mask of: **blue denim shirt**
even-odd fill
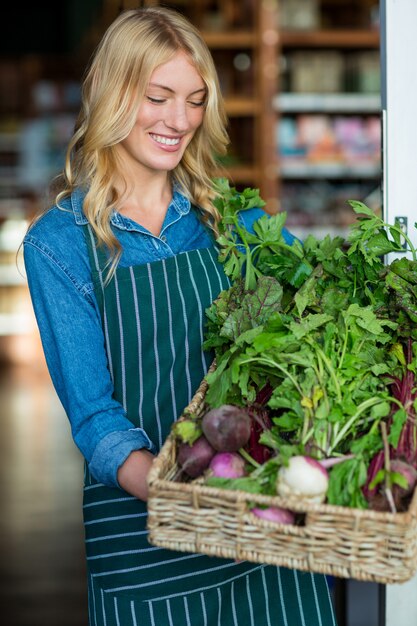
[[[70,421],[74,441],[84,456],[94,477],[107,486],[118,486],[117,471],[132,451],[145,448],[155,452],[155,447],[144,430],[136,427],[127,419],[123,406],[113,399],[113,386],[108,367],[100,315],[94,292],[87,248],[82,226],[87,222],[82,210],[84,194],[77,191],[61,203],[61,208],[55,206],[48,211],[31,227],[24,240],[24,259],[28,282],[48,368],[55,388]],[[206,248],[212,245],[213,240],[187,198],[175,190],[159,236],[154,235],[134,221],[114,211],[111,222],[114,231],[122,246],[121,266],[137,265],[162,259],[193,249]],[[259,209],[242,212],[242,221],[248,227],[265,212]],[[289,242],[293,238],[287,233]]]

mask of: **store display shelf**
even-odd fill
[[[244,165],[240,166],[237,165],[233,166],[224,166],[228,176],[234,184],[247,183],[254,183],[258,180],[259,172],[257,168],[253,166],[249,165]],[[224,176],[224,172],[219,174]]]
[[[342,29],[336,29],[332,30],[282,31],[280,35],[280,42],[283,47],[306,48],[322,47],[339,48],[378,48],[380,44],[379,32],[376,30],[362,30],[352,29],[348,30]]]
[[[301,113],[306,112],[329,113],[353,113],[357,114],[372,113],[381,113],[381,99],[380,94],[340,93],[283,93],[279,95],[276,95],[273,101],[274,109],[283,113]]]
[[[208,46],[212,49],[222,49],[245,48],[251,48],[255,47],[257,40],[255,31],[237,30],[231,31],[204,31],[203,36]]]
[[[361,164],[323,163],[309,163],[302,162],[298,163],[280,163],[279,172],[282,179],[296,179],[301,178],[316,179],[335,179],[339,178],[348,179],[378,179],[381,175],[381,169],[378,165],[365,163]]]
[[[236,96],[236,97],[230,96],[232,97],[226,97],[225,102],[226,113],[231,117],[245,116],[249,116],[256,115],[261,112],[261,106],[259,100],[252,98],[248,98]]]
[[[291,233],[302,241],[306,239],[308,235],[313,235],[317,239],[321,240],[328,235],[332,238],[339,236],[346,240],[349,231],[348,227],[324,226],[316,226],[312,225],[307,227],[293,226],[290,227]]]

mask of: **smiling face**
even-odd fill
[[[185,52],[177,52],[169,61],[157,67],[152,74],[144,97],[138,108],[135,125],[129,134],[119,145],[119,153],[128,169],[136,173],[165,172],[173,170],[179,163],[187,146],[203,120],[206,95],[206,87],[201,77]]]

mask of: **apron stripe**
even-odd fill
[[[86,538],[86,543],[90,543],[99,541],[103,541],[111,539],[130,537],[142,535],[148,535],[148,530],[143,530],[145,531],[139,531],[127,533],[121,533],[109,535],[95,537],[87,539]]]
[[[138,368],[137,368],[139,380],[139,389],[143,390],[143,376],[142,353],[142,334],[137,293],[135,277],[132,266],[129,269],[131,280],[132,291],[134,303],[135,316],[137,333],[137,337],[138,349],[137,353],[138,361]],[[139,424],[142,429],[144,428],[142,408],[143,398],[143,393],[139,393],[139,403],[138,408]]]
[[[190,262],[189,257],[187,257],[188,265],[190,276],[191,282],[193,287],[198,309],[200,319],[203,319],[203,313],[201,301],[199,297],[197,286],[194,277],[192,268]],[[206,372],[206,364],[204,352],[201,348],[202,369]],[[200,327],[200,344],[202,347],[204,340],[204,329],[202,325]]]
[[[233,581],[231,585],[231,601],[233,618],[234,626],[239,626],[238,622],[237,621],[236,607],[235,600],[234,581]]]
[[[293,574],[295,582],[297,598],[298,602],[298,608],[300,616],[302,626],[306,626],[303,609],[300,591],[300,589],[297,571],[293,569]]]
[[[186,622],[187,626],[191,626],[189,610],[188,605],[187,598],[185,595],[183,599],[184,601],[184,606],[186,618]]]
[[[151,546],[153,547],[144,548],[133,550],[129,550],[121,551],[110,553],[101,553],[97,555],[93,556],[87,556],[87,560],[90,561],[97,559],[104,558],[102,559],[108,558],[112,558],[118,556],[124,556],[130,554],[130,555],[135,554],[141,554],[145,552],[149,552],[159,550],[160,548]]]
[[[222,602],[222,598],[220,590],[220,588],[217,588],[218,602],[218,626],[221,626],[221,614]]]
[[[126,412],[127,407],[126,402],[126,382],[125,359],[124,334],[123,325],[123,319],[121,309],[120,301],[119,288],[117,278],[117,274],[115,274],[114,279],[117,310],[120,342],[120,358],[121,368],[122,390],[122,403]]]
[[[155,300],[155,295],[150,265],[148,265],[148,273],[151,296],[152,310],[153,332],[153,341],[155,364],[155,374],[156,378],[155,385],[154,406],[158,429],[158,439],[159,447],[162,447],[162,434],[161,421],[159,411],[158,392],[160,384],[160,371],[158,345],[158,331],[157,314]]]
[[[190,402],[192,396],[191,377],[189,367],[189,351],[190,353],[188,338],[188,325],[184,297],[182,293],[180,284],[179,279],[179,274],[177,260],[175,256],[174,259],[176,264],[177,274],[177,281],[178,293],[181,301],[183,314],[183,318],[185,330],[185,339],[184,343],[185,357],[185,375],[188,388],[188,396]]]
[[[177,414],[177,407],[175,395],[174,369],[176,357],[174,340],[173,333],[173,324],[172,313],[169,289],[168,279],[166,265],[165,260],[162,260],[162,264],[164,275],[164,280],[168,307],[167,307],[169,322],[169,343],[171,351],[172,362],[169,374],[169,377],[171,392],[173,415]]]
[[[322,622],[320,614],[320,609],[318,601],[317,590],[314,577],[313,574],[310,574],[314,597],[315,604],[317,613],[318,622],[318,626],[322,626]]]
[[[284,623],[284,626],[288,626],[288,622],[287,617],[286,608],[283,590],[281,576],[281,571],[278,567],[277,571],[280,602],[280,606],[282,610],[283,619]]]
[[[250,583],[249,576],[246,576],[246,590],[249,608],[250,616],[250,622],[251,626],[254,626],[254,616],[252,600],[251,595]]]
[[[118,607],[118,603],[116,595],[114,598],[114,609],[116,622],[116,626],[120,626],[119,612]]]
[[[271,626],[271,622],[269,608],[269,597],[268,592],[267,583],[265,575],[265,569],[261,570],[263,589],[264,589],[265,599],[266,614],[267,620],[267,626]]]
[[[207,619],[207,614],[204,597],[204,595],[201,591],[200,596],[200,597],[202,609],[204,621],[203,626],[208,626]]]

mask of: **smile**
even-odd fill
[[[157,142],[166,145],[171,146],[176,145],[180,142],[180,138],[170,138],[159,135],[156,135],[150,132],[150,136]]]

